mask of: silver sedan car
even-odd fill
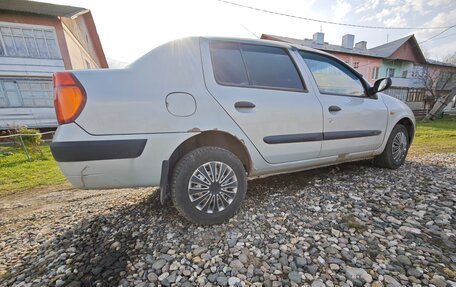
[[[161,202],[170,199],[181,215],[196,224],[215,224],[232,217],[239,208],[247,190],[247,179],[251,178],[298,171],[352,161],[372,159],[377,166],[395,169],[403,164],[415,132],[415,120],[411,111],[404,103],[380,92],[392,85],[389,78],[380,79],[371,87],[356,71],[339,59],[323,52],[300,46],[271,41],[222,38],[192,37],[170,42],[154,49],[124,69],[59,72],[54,74],[55,107],[59,125],[51,146],[51,150],[63,173],[75,187],[89,189],[152,186],[159,186]]]

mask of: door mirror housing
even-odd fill
[[[391,87],[392,83],[392,82],[391,78],[380,78],[382,79],[378,79],[374,84],[372,88],[372,94],[375,94],[382,91],[386,90]]]

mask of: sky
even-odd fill
[[[172,40],[188,36],[221,36],[251,38],[260,37],[262,33],[298,38],[312,38],[313,33],[321,31],[325,34],[325,42],[340,45],[343,34],[355,34],[355,42],[367,40],[367,47],[371,48],[414,33],[419,43],[445,30],[444,29],[422,30],[391,30],[358,28],[318,23],[255,11],[235,6],[214,0],[132,0],[126,1],[110,0],[39,0],[45,2],[83,7],[91,10],[106,56],[111,67],[119,67],[131,62],[155,47]],[[336,22],[364,25],[394,27],[444,27],[456,25],[456,0],[337,0],[333,1],[325,0],[229,0],[241,4],[293,15]],[[456,26],[433,39],[421,44],[421,48],[427,57],[441,61],[445,56],[456,51]]]

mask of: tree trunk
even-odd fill
[[[428,114],[424,117],[423,121],[433,120],[437,114],[438,114],[443,111],[444,108],[451,102],[453,98],[456,94],[456,87],[454,87],[446,97],[440,97],[436,102],[433,107]]]

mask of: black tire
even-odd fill
[[[246,193],[247,187],[247,182],[245,169],[239,158],[229,151],[218,147],[200,147],[188,153],[181,158],[176,165],[173,171],[171,183],[171,195],[173,203],[180,214],[188,220],[196,224],[208,225],[220,223],[232,217],[240,207]],[[203,176],[203,172],[198,173],[198,169],[206,172],[204,178],[205,182],[210,182],[207,189],[204,184],[198,186],[198,176]],[[215,176],[212,174],[213,167],[217,170],[220,180],[213,180]],[[204,197],[208,198],[209,206],[201,208],[205,200],[199,200]],[[236,191],[233,193],[234,188],[222,186],[228,182],[228,186],[237,186]],[[191,191],[201,189],[205,189],[205,191],[193,192]],[[232,189],[228,193],[227,188]],[[210,194],[203,197],[202,194]],[[226,207],[221,207],[224,203]],[[209,167],[210,172],[206,171]],[[237,181],[236,185],[233,180]]]
[[[379,167],[387,168],[392,169],[396,169],[400,167],[404,162],[407,155],[410,143],[408,132],[406,128],[402,124],[397,124],[392,130],[384,150],[383,153],[378,156],[374,159],[374,164]],[[403,152],[399,158],[395,158],[393,155],[393,143],[397,135],[405,135],[406,143],[402,148]]]

